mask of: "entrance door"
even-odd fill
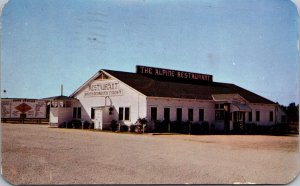
[[[234,112],[233,113],[233,120],[234,130],[236,131],[240,131],[245,129],[245,112],[240,111],[236,111]]]
[[[103,113],[102,109],[96,109],[95,112],[95,129],[102,130],[103,122]]]

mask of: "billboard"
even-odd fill
[[[46,118],[46,102],[41,100],[29,99],[2,99],[1,102],[1,118],[22,118],[20,117],[27,118]]]

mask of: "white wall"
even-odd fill
[[[199,108],[204,108],[204,121],[208,121],[211,126],[212,122],[217,130],[224,130],[224,121],[222,120],[219,121],[215,120],[215,102],[211,101],[194,100],[184,99],[165,98],[161,98],[147,97],[147,118],[149,122],[151,118],[151,107],[157,107],[157,120],[164,120],[164,108],[170,108],[170,120],[175,122],[176,118],[176,108],[182,108],[182,121],[188,120],[188,109],[193,108],[194,123],[195,122],[199,121]],[[252,122],[261,125],[271,125],[275,124],[275,105],[257,104],[248,104],[252,110]],[[260,111],[260,121],[256,123],[256,111]],[[273,121],[270,121],[269,117],[270,111],[273,111]],[[249,121],[248,112],[245,116],[246,118],[246,123],[251,121]],[[233,128],[231,125],[231,129]]]
[[[176,109],[178,108],[182,108],[182,121],[184,121],[188,120],[188,109],[193,109],[193,116],[194,122],[200,121],[199,120],[199,109],[204,109],[204,121],[208,121],[210,123],[214,121],[215,114],[214,109],[214,102],[212,101],[207,101],[195,100],[185,99],[165,98],[161,98],[147,97],[147,118],[150,122],[151,112],[151,107],[157,107],[157,119],[159,120],[163,120],[164,118],[164,108],[170,108],[170,120],[175,122],[176,118]]]
[[[72,107],[65,107],[61,108],[58,108],[59,115],[58,120],[58,124],[60,124],[64,122],[67,122],[72,120],[72,116],[73,112]]]
[[[51,109],[50,107],[50,111],[49,122],[51,124],[60,124],[64,122],[67,122],[72,120],[72,107],[67,107],[69,108],[63,107],[55,107],[57,108],[52,107]]]
[[[50,108],[50,112],[49,119],[50,124],[58,124],[58,108]]]
[[[119,107],[130,107],[130,120],[128,121],[124,121],[124,124],[129,125],[136,122],[138,118],[146,117],[146,96],[138,92],[120,81],[112,79],[108,79],[110,80],[96,80],[91,83],[102,82],[118,81],[119,83],[119,89],[123,91],[122,95],[118,96],[110,96],[111,101],[114,108],[113,115],[115,120],[118,120],[118,115]],[[76,106],[81,106],[82,108],[82,120],[85,120],[91,122],[91,108],[94,107],[105,106],[105,97],[86,97],[84,96],[84,92],[88,91],[88,87],[86,87],[78,93],[75,97],[76,98],[80,100],[80,103]],[[107,97],[106,99],[107,105],[110,105],[110,101]]]
[[[259,125],[271,125],[275,124],[275,105],[259,104],[249,104],[249,105],[252,110],[252,121],[253,123],[257,123]],[[256,120],[256,111],[260,111],[260,120],[258,123]],[[270,121],[270,111],[273,111],[273,121]],[[246,122],[249,122],[248,118],[249,120],[248,114],[246,114]]]

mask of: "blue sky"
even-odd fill
[[[214,81],[221,82],[233,83],[249,90],[280,104],[298,103],[298,73],[299,69],[297,43],[298,19],[296,6],[292,2],[285,0],[159,0],[68,0],[10,0],[3,10],[2,16],[1,55],[1,87],[7,91],[5,97],[41,98],[60,95],[60,85],[64,84],[64,94],[69,95],[100,69],[108,69],[135,72],[135,65],[145,65],[214,75]]]

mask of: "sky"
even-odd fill
[[[141,65],[186,71],[213,75],[214,81],[235,84],[280,104],[287,105],[292,102],[299,103],[299,64],[297,43],[298,39],[298,16],[296,6],[287,0],[123,0],[10,0],[4,7],[1,18],[1,97],[32,98],[42,98],[60,95],[60,88],[62,83],[64,88],[64,95],[69,95],[99,70],[106,69],[135,72],[135,65]]]

